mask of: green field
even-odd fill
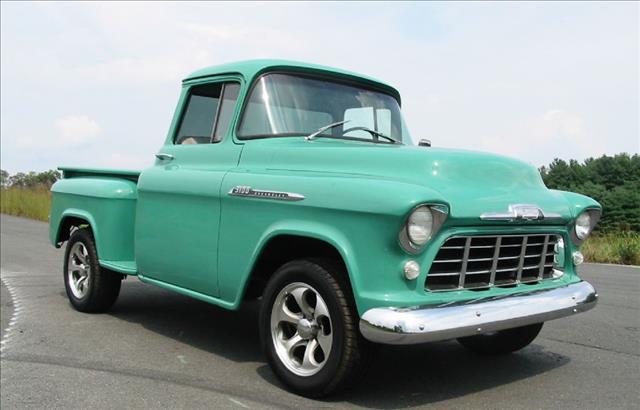
[[[640,234],[632,232],[620,232],[622,233],[596,234],[586,241],[581,249],[587,262],[611,263],[631,265],[640,265]]]
[[[2,189],[0,192],[0,212],[7,214],[48,222],[49,217],[50,208],[51,202],[51,194],[48,188],[14,188]]]
[[[582,248],[586,261],[593,262],[640,265],[640,234],[633,232],[623,232],[621,233],[595,234],[586,241]],[[0,209],[2,213],[44,221],[48,221],[51,199],[50,191],[45,188],[9,188],[0,190]]]

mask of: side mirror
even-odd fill
[[[430,147],[431,145],[431,141],[427,139],[421,139],[418,145],[421,146]]]

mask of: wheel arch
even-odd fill
[[[250,299],[261,295],[268,280],[278,268],[287,262],[297,259],[329,258],[337,263],[346,282],[350,286],[353,296],[357,300],[355,293],[357,286],[357,262],[352,258],[353,253],[347,238],[335,228],[321,225],[317,225],[312,228],[309,226],[296,228],[288,226],[278,226],[271,230],[262,237],[251,261],[249,273],[243,290],[242,299]]]
[[[56,228],[54,232],[53,231],[52,241],[57,248],[59,248],[63,242],[68,240],[70,236],[72,227],[79,227],[83,225],[88,225],[91,231],[97,246],[99,245],[97,226],[93,217],[89,212],[77,209],[68,209],[61,213],[59,223],[55,224]]]

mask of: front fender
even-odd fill
[[[357,307],[362,313],[370,304],[369,300],[379,300],[381,292],[402,292],[415,285],[402,280],[402,264],[409,256],[399,245],[398,236],[409,211],[419,203],[434,202],[446,204],[438,193],[425,187],[378,178],[374,179],[359,175],[350,176],[330,174],[323,176],[306,173],[274,171],[228,173],[222,185],[218,277],[220,297],[235,307],[239,305],[254,266],[266,244],[277,235],[296,235],[321,240],[333,246],[340,254],[347,268]],[[250,186],[255,189],[296,193],[305,197],[301,201],[288,201],[266,198],[253,198],[229,194],[235,186]]]
[[[282,235],[291,235],[316,239],[329,244],[335,248],[341,256],[346,266],[350,281],[353,288],[358,288],[359,272],[357,260],[353,256],[354,252],[347,237],[341,231],[330,225],[311,221],[292,219],[288,219],[275,222],[268,228],[259,239],[258,244],[254,249],[249,260],[249,265],[252,269],[256,264],[262,252],[270,241],[275,238]],[[241,291],[233,296],[233,300],[239,303],[249,282],[249,275],[245,275],[239,285],[229,284],[228,289],[231,293],[235,288]],[[226,285],[226,280],[219,283]]]
[[[591,198],[587,196],[573,192],[556,190],[552,190],[552,191],[560,193],[566,200],[571,213],[572,219],[574,219],[582,212],[587,209],[597,209],[602,210],[602,206],[598,202]]]
[[[281,235],[292,235],[317,239],[327,243],[334,247],[340,254],[347,268],[350,280],[354,289],[358,289],[359,277],[359,267],[349,240],[340,230],[333,226],[315,221],[292,219],[275,221],[264,230],[254,246],[240,248],[230,245],[228,240],[220,243],[220,273],[218,281],[221,299],[230,302],[234,308],[238,308],[250,280],[251,272],[262,252],[272,239]],[[231,272],[243,272],[240,274],[231,274]]]

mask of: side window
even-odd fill
[[[240,84],[236,83],[227,83],[223,85],[222,96],[223,96],[218,111],[218,118],[216,122],[214,134],[213,138],[213,142],[217,142],[220,141],[227,131],[233,115],[238,97],[240,88]]]
[[[214,122],[219,103],[220,92],[222,88],[222,84],[207,84],[192,88],[187,101],[187,106],[183,116],[179,131],[175,139],[175,144],[195,144],[210,143],[212,138]]]
[[[239,83],[226,83],[208,84],[196,86],[191,89],[187,102],[187,106],[184,112],[178,133],[175,138],[175,144],[181,145],[190,144],[206,144],[220,141],[227,131],[235,109],[240,87]]]

